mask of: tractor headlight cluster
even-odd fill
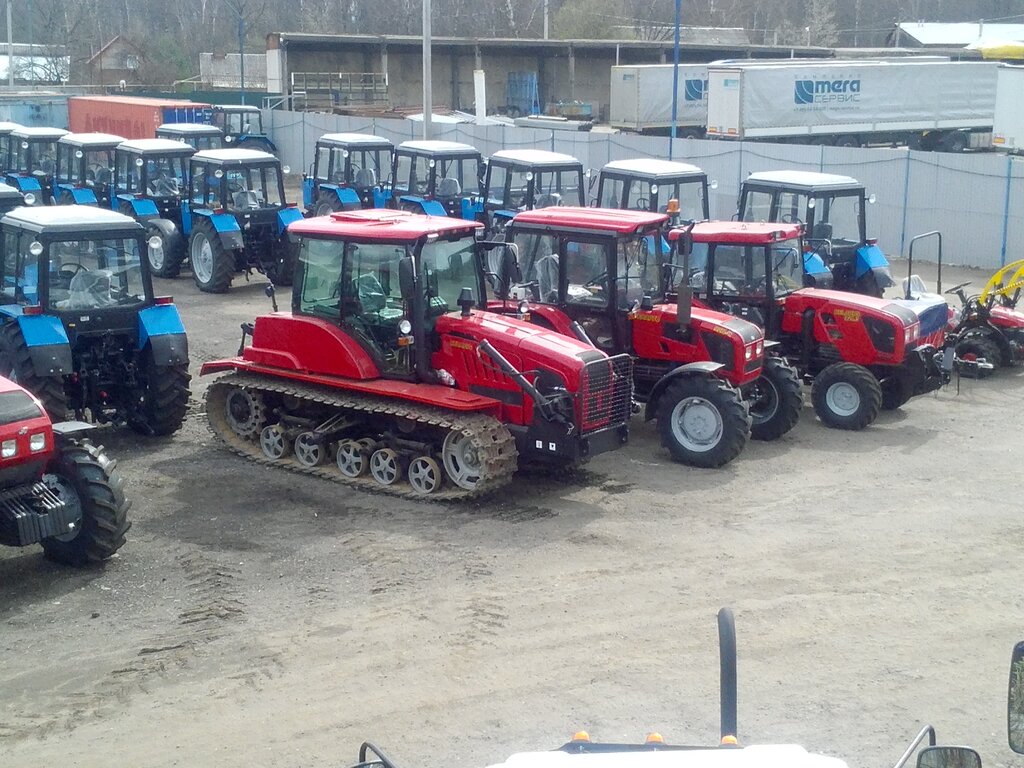
[[[748,361],[752,360],[755,354],[756,350],[756,344],[752,344],[745,347],[745,359]]]
[[[32,435],[31,435],[29,443],[30,452],[38,452],[44,450],[46,447],[46,437],[45,433],[37,433]]]
[[[17,452],[17,445],[16,440],[12,439],[8,440],[4,440],[0,446],[0,457],[5,458],[11,458],[15,456]]]
[[[756,345],[756,355],[760,356],[763,355],[764,349],[764,340],[759,340]]]
[[[920,324],[916,322],[905,328],[904,339],[906,346],[909,346],[919,338],[920,328]]]

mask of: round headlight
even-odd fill
[[[26,150],[29,146],[29,142],[25,141],[21,141],[21,148]]]
[[[816,206],[816,201],[814,198],[810,198],[807,203],[807,207],[810,209],[814,209]]]
[[[162,247],[162,238],[156,235],[152,235],[147,241],[149,248],[154,250],[158,249]]]
[[[409,335],[412,330],[412,326],[409,320],[403,318],[399,323],[398,327],[399,331],[402,335]]]
[[[31,206],[35,204],[36,198],[34,194],[30,193],[26,193],[23,197],[24,201],[26,205]]]
[[[84,157],[84,153],[80,150],[75,150],[75,155],[76,159],[80,159]]]
[[[518,313],[524,315],[529,313],[530,307],[529,302],[524,299],[519,302],[517,309]]]
[[[532,171],[525,174],[525,178],[529,181],[533,181],[534,175]]]
[[[657,194],[658,192],[658,185],[654,184],[653,183],[650,187],[650,193],[652,196]]]
[[[289,166],[286,165],[282,167],[282,173],[287,174],[291,172]]]
[[[868,199],[868,203],[870,204],[874,204],[877,200],[876,195],[873,193],[869,195]]]
[[[225,143],[229,143],[233,141],[233,137],[231,136],[225,136],[223,140],[224,140]]]
[[[710,189],[715,190],[717,189],[719,185],[717,180],[712,180],[709,185]]]
[[[218,169],[214,171],[214,177],[218,179],[221,179],[224,175],[222,169]]]
[[[38,241],[34,241],[29,245],[29,250],[30,254],[37,257],[43,254],[44,250],[43,244]]]
[[[145,164],[144,163],[143,159],[140,157],[135,159],[135,164],[137,167],[141,167]]]

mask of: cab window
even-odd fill
[[[714,285],[710,289],[715,295],[738,296],[762,296],[766,294],[763,248],[732,244],[713,246]]]
[[[591,242],[567,240],[564,245],[566,288],[566,303],[590,306],[606,307],[612,294],[608,268],[608,245],[603,242]]]
[[[627,182],[623,179],[604,177],[601,182],[600,194],[598,204],[599,207],[617,209],[621,207],[624,192]]]
[[[557,303],[559,295],[559,243],[556,237],[537,233],[523,232],[516,232],[514,242],[519,252],[519,264],[524,286],[529,290],[529,298],[540,303]]]
[[[314,177],[318,180],[323,181],[327,181],[332,178],[330,174],[330,161],[333,148],[328,146],[319,146],[316,150]],[[342,163],[341,168],[343,173],[344,166]]]
[[[145,299],[138,240],[134,238],[116,238],[118,239],[56,241],[49,244],[49,306],[58,310],[78,310],[99,309],[138,304]]]
[[[470,288],[475,304],[480,302],[477,279],[475,239],[471,238],[463,238],[456,241],[439,240],[424,246],[421,255],[421,263],[429,291],[428,314],[434,315],[459,309],[458,301],[463,288]]]
[[[562,170],[558,171],[537,172],[535,182],[535,207],[540,208],[555,205],[578,206],[584,204],[580,197],[581,181],[581,174],[577,171]]]
[[[3,303],[38,304],[38,259],[30,254],[28,250],[32,237],[12,231],[3,234],[3,244],[4,248],[2,290]]]
[[[754,190],[747,192],[745,199],[745,205],[742,220],[750,222],[766,222],[771,221],[771,208],[772,196],[770,192]]]

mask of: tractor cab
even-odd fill
[[[480,193],[480,182],[483,168],[480,152],[470,145],[455,142],[429,140],[403,142],[395,149],[391,177],[391,205],[405,211],[475,220],[483,214],[483,203]]]
[[[317,140],[314,152],[314,163],[309,174],[303,176],[303,202],[307,216],[318,216],[341,210],[354,210],[386,207],[390,195],[388,191],[393,145],[388,139],[370,135],[354,133],[336,133],[323,135]]]
[[[602,208],[615,208],[665,213],[669,211],[670,200],[678,200],[677,220],[700,221],[710,219],[708,194],[709,186],[706,173],[698,167],[690,164],[654,159],[643,158],[610,162],[601,169],[598,177],[596,205]],[[711,188],[717,187],[717,183],[713,182]]]
[[[53,196],[53,175],[56,169],[57,141],[68,132],[61,129],[42,127],[21,127],[11,132],[10,136],[12,151],[11,161],[5,181],[26,195],[26,205],[46,205]]]
[[[262,151],[270,153],[277,152],[277,148],[264,130],[261,110],[257,107],[242,105],[214,105],[212,109],[212,124],[223,132],[224,146]]]
[[[167,123],[159,126],[156,130],[155,136],[162,139],[171,140],[187,143],[196,151],[215,149],[220,149],[224,147],[224,134],[221,129],[213,125],[198,123]]]
[[[8,122],[0,122],[0,166],[5,172],[13,168],[13,149],[14,145],[11,138],[11,133],[16,130],[24,127],[18,123]]]
[[[57,141],[57,161],[53,184],[54,194],[49,203],[56,205],[97,205],[110,208],[115,148],[124,141],[123,137],[100,133],[68,133]]]
[[[874,202],[874,196],[866,197],[864,185],[848,176],[799,171],[751,173],[742,183],[737,218],[745,222],[772,222],[803,225],[806,243],[822,263],[813,267],[809,261],[808,274],[822,273],[827,269],[831,271],[835,289],[882,297],[884,289],[894,284],[888,261],[873,239],[868,238],[866,232],[866,205]]]
[[[16,208],[26,206],[25,196],[15,188],[6,184],[0,183],[0,216]]]
[[[502,229],[517,212],[553,206],[581,206],[585,204],[584,189],[584,173],[582,163],[573,156],[542,150],[503,150],[493,154],[486,162],[484,209],[491,217],[495,229]]]

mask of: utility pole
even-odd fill
[[[680,47],[681,1],[675,0],[675,14],[673,60],[674,65],[673,70],[672,104],[671,113],[671,130],[668,155],[670,162],[673,158],[673,151],[677,128],[678,102],[678,91]]]
[[[428,141],[431,137],[432,108],[431,31],[431,0],[423,0],[423,18],[422,23],[423,45],[423,63],[422,67],[423,85],[423,139]]]
[[[239,7],[238,20],[238,35],[240,62],[240,98],[242,106],[246,104],[245,80],[244,50],[245,28],[245,24],[243,15]]]
[[[549,4],[548,0],[543,0],[543,37],[545,40],[549,39]]]
[[[6,15],[7,29],[7,52],[8,74],[8,87],[13,89],[14,83],[13,49],[12,16],[12,0],[7,0],[7,11]]]

